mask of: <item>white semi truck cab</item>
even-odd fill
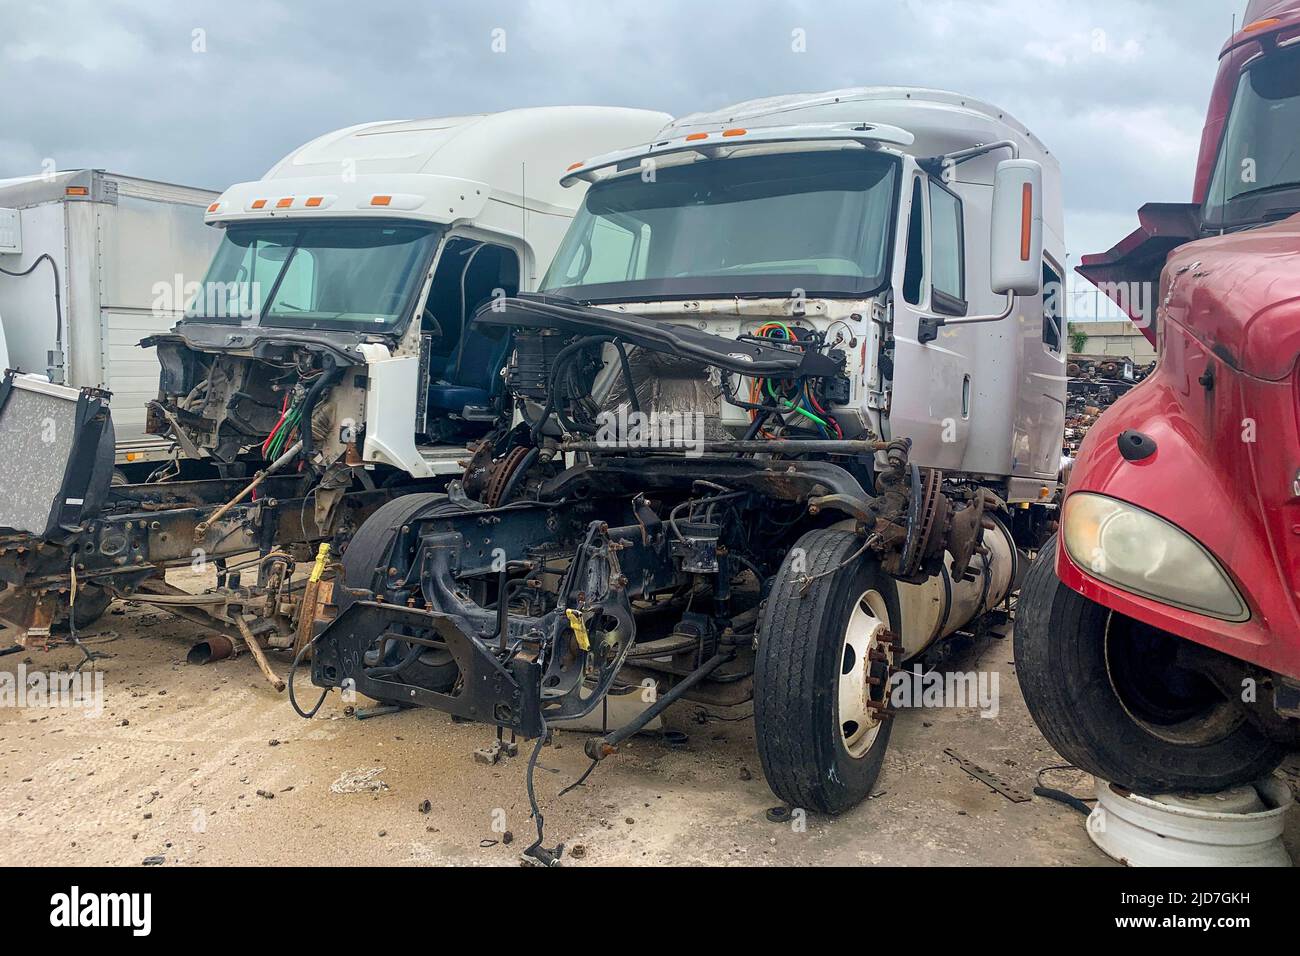
[[[163,370],[159,399],[150,406],[149,430],[175,437],[188,455],[206,458],[231,475],[301,437],[316,467],[341,472],[355,465],[398,471],[418,480],[463,472],[467,443],[481,437],[499,412],[506,339],[471,327],[473,311],[486,301],[535,289],[582,196],[558,184],[570,157],[647,137],[670,119],[665,113],[602,107],[559,107],[355,126],[322,136],[289,154],[260,180],[231,186],[207,208],[207,221],[225,233],[198,295],[174,330],[143,342],[156,347]]]
[[[647,143],[574,164],[564,182],[593,183],[541,289],[613,310],[688,320],[718,335],[786,337],[786,322],[827,335],[845,352],[847,381],[826,407],[838,436],[909,437],[912,462],[991,481],[1008,504],[1048,502],[1056,488],[1064,420],[1065,375],[1062,312],[1065,251],[1059,166],[1042,142],[1003,110],[959,94],[915,88],[873,87],[769,98],[678,118]],[[722,401],[716,412],[735,433],[744,432],[755,417],[746,409]]]

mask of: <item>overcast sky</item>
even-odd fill
[[[0,178],[38,173],[49,158],[61,169],[91,167],[217,189],[259,176],[289,150],[324,132],[353,123],[558,104],[609,104],[661,109],[676,115],[765,95],[863,85],[943,87],[991,101],[1016,115],[1058,155],[1063,171],[1071,267],[1082,253],[1104,250],[1136,226],[1135,209],[1146,200],[1188,201],[1199,137],[1219,49],[1244,12],[1245,0],[737,0],[731,2],[534,0],[369,0],[169,2],[146,0],[0,0]]]

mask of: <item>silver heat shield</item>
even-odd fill
[[[601,408],[599,423],[606,438],[616,438],[619,443],[649,446],[686,442],[727,440],[732,437],[721,422],[723,396],[717,370],[701,366],[698,361],[634,347],[628,350],[628,358],[641,415],[639,419],[633,415],[622,373],[615,375]]]

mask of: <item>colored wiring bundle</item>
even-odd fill
[[[798,427],[810,428],[825,438],[843,438],[842,428],[819,400],[813,385],[807,377],[793,380],[752,378],[749,399],[749,411],[751,423],[755,422],[760,414],[766,419],[776,416],[787,429]],[[773,321],[762,325],[754,334],[755,338],[788,342],[805,348],[818,346],[820,341],[816,334],[800,328]],[[767,431],[760,424],[758,433],[767,438],[780,437]]]
[[[272,462],[290,445],[301,424],[302,412],[302,402],[296,398],[290,405],[290,395],[286,393],[282,406],[280,417],[264,441],[261,448],[264,459]]]

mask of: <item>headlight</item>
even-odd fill
[[[1098,494],[1074,493],[1065,500],[1062,536],[1069,556],[1081,568],[1101,580],[1152,599],[1226,620],[1241,621],[1250,617],[1244,600],[1217,561],[1202,545],[1178,527],[1138,507]]]

